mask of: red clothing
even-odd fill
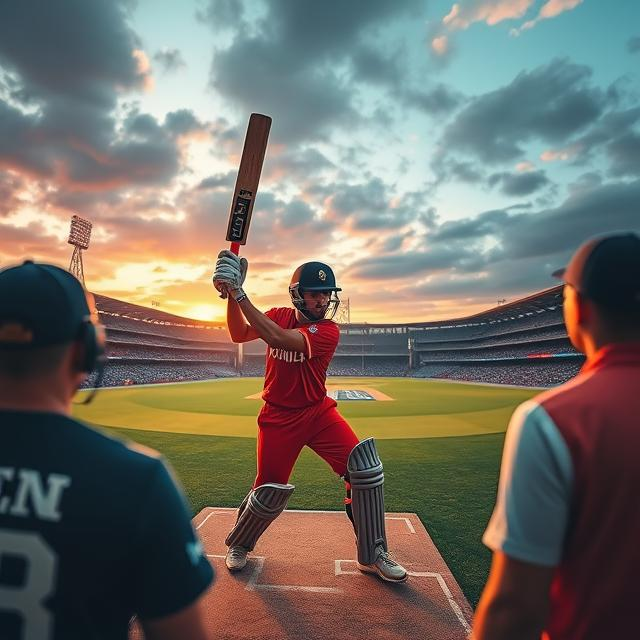
[[[574,489],[564,554],[555,574],[550,593],[551,608],[545,637],[554,640],[582,640],[637,637],[637,604],[640,600],[640,510],[637,505],[640,488],[640,344],[618,344],[608,346],[599,351],[575,379],[555,390],[543,394],[538,400],[559,430],[568,446],[574,470]]]
[[[349,454],[360,440],[336,409],[337,403],[326,395],[326,372],[339,340],[339,327],[332,321],[323,319],[313,323],[298,323],[294,309],[290,308],[274,308],[265,314],[280,326],[287,329],[297,328],[305,338],[307,347],[305,354],[267,346],[265,382],[262,396],[265,403],[258,417],[257,470],[254,488],[268,482],[287,483],[299,454],[304,446],[308,446],[324,459],[338,475],[344,476]]]
[[[359,439],[345,420],[336,409],[336,401],[326,396],[322,402],[301,410],[282,409],[269,404],[264,405],[258,418],[259,428],[257,446],[257,473],[253,488],[268,482],[284,484],[288,481],[296,461],[303,447],[308,446],[327,462],[338,476],[345,475],[348,457],[353,448],[358,444]]]
[[[302,408],[311,406],[320,402],[326,397],[326,373],[339,340],[339,329],[337,324],[330,320],[321,320],[311,323],[298,323],[295,310],[291,308],[273,308],[265,314],[283,329],[298,329],[305,338],[307,346],[306,354],[267,346],[265,382],[262,398],[268,403],[284,408]]]

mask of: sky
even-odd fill
[[[316,259],[332,265],[353,322],[410,322],[462,317],[556,285],[549,273],[564,265],[584,239],[614,231],[640,231],[640,2],[630,0],[325,0],[23,0],[4,4],[0,24],[0,266],[31,258],[69,267],[73,247],[66,243],[71,216],[78,215],[93,222],[92,242],[83,257],[86,285],[95,292],[196,319],[222,321],[226,306],[210,285],[217,252],[224,248],[229,209],[248,118],[253,111],[270,115],[273,123],[247,244],[241,250],[250,262],[245,289],[258,309],[289,304],[287,289],[292,272],[301,263]]]

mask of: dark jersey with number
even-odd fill
[[[167,616],[194,602],[212,581],[213,571],[194,532],[184,498],[166,467],[153,451],[128,446],[64,416],[49,413],[0,411],[0,639],[5,640],[66,640],[100,638],[127,639],[128,620],[134,613],[143,619]]]

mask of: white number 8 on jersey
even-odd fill
[[[46,640],[53,636],[53,618],[50,612],[44,607],[43,602],[52,592],[56,578],[57,560],[56,556],[40,535],[33,533],[0,530],[0,565],[4,555],[20,558],[25,562],[25,583],[19,587],[0,584],[0,611],[18,613],[22,618],[22,626],[23,632],[21,640]]]

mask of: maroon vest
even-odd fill
[[[551,609],[545,637],[551,640],[622,639],[639,637],[637,617],[640,606],[640,344],[619,344],[606,346],[591,359],[576,378],[558,389],[542,395],[540,403],[559,429],[570,451],[574,472],[574,488],[563,558],[555,573],[550,592]]]

